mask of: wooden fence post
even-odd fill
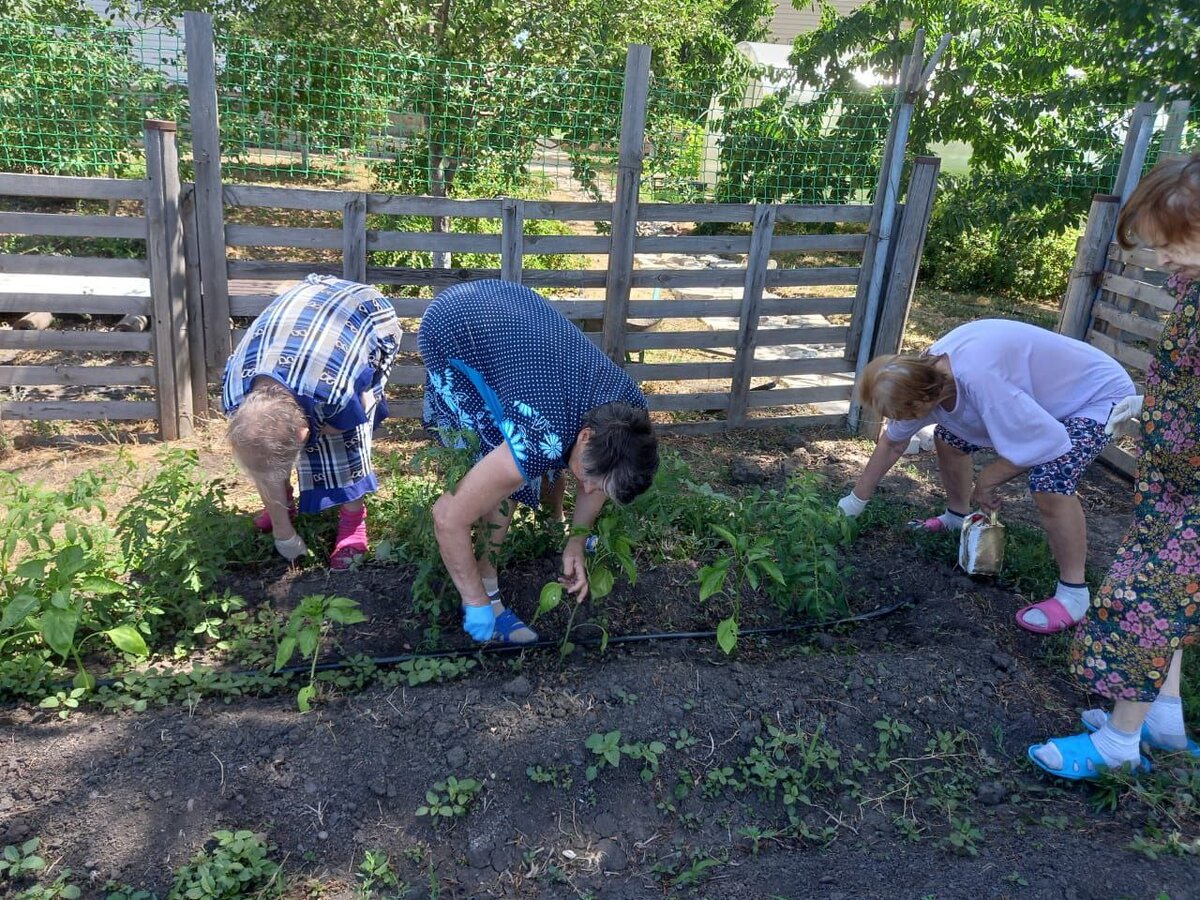
[[[1190,110],[1190,103],[1187,99],[1173,101],[1169,110],[1160,151],[1160,158],[1181,153],[1183,149],[1182,144],[1183,134],[1187,123]]]
[[[366,226],[367,194],[359,192],[348,195],[343,208],[343,278],[349,281],[364,283],[367,277],[366,243],[367,239]]]
[[[769,204],[760,204],[755,207],[742,301],[739,317],[739,331],[732,377],[728,422],[728,427],[739,427],[745,423],[759,320],[759,307],[764,289],[776,215],[776,207]]]
[[[1098,194],[1094,196],[1084,232],[1078,243],[1076,258],[1072,267],[1057,330],[1064,335],[1081,340],[1085,339],[1100,278],[1105,270],[1108,254],[1120,208],[1121,197],[1113,194]]]
[[[640,185],[644,155],[644,136],[648,101],[651,52],[649,45],[635,44],[628,49],[624,83],[617,185],[613,206],[612,229],[603,323],[603,350],[618,365],[624,366],[626,320],[631,289]]]
[[[871,356],[899,353],[918,276],[921,257],[934,202],[941,159],[936,157],[916,157],[914,161],[908,184],[905,203],[900,218],[877,328]],[[880,421],[874,413],[864,411],[860,435],[873,439],[878,437]]]
[[[175,123],[148,119],[145,124],[146,167],[149,184],[146,203],[147,245],[150,275],[151,313],[160,432],[164,441],[189,436],[192,430],[192,405],[191,372],[188,355],[185,270]]]
[[[506,198],[502,201],[501,278],[506,281],[520,284],[522,280],[524,245],[523,237],[524,221],[524,201],[519,199]]]
[[[184,190],[180,207],[183,233],[184,264],[186,277],[186,301],[188,353],[192,393],[193,416],[197,418],[207,416],[210,411],[207,381],[207,360],[204,338],[205,334],[195,204],[195,185],[187,185]]]
[[[211,15],[187,11],[184,15],[192,151],[195,176],[197,237],[200,259],[206,354],[210,380],[219,381],[224,365],[232,350],[232,333],[229,309],[228,275],[226,266],[220,140],[213,25]]]
[[[1118,172],[1111,193],[1119,197],[1122,205],[1128,198],[1141,177],[1148,150],[1156,116],[1156,105],[1151,102],[1141,102],[1136,105],[1132,113]]]

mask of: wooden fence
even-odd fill
[[[0,351],[25,351],[67,354],[70,362],[0,365],[0,386],[19,396],[21,389],[54,385],[66,387],[127,388],[135,394],[153,390],[153,400],[0,400],[0,419],[157,420],[164,440],[189,435],[194,412],[193,379],[192,358],[188,343],[183,223],[186,216],[180,182],[174,123],[150,121],[145,128],[147,179],[127,180],[0,174],[0,196],[97,200],[140,203],[140,215],[95,215],[0,210],[0,233],[54,237],[121,238],[145,242],[145,259],[133,259],[0,253],[0,273],[140,278],[149,280],[149,297],[113,294],[24,292],[0,293],[0,311],[149,316],[153,328],[147,333],[93,330],[0,331]],[[112,354],[123,354],[121,363],[111,363]],[[87,365],[103,354],[104,364]]]
[[[1155,254],[1143,249],[1128,251],[1112,240],[1121,201],[1120,196],[1104,194],[1094,198],[1084,234],[1080,241],[1059,324],[1059,332],[1093,344],[1126,366],[1140,387],[1162,330],[1165,317],[1175,307],[1175,299],[1163,286],[1168,274],[1160,269]],[[1117,446],[1109,446],[1103,458],[1127,474],[1133,475],[1135,464],[1133,456]]]

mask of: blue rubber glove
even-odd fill
[[[463,627],[465,632],[477,641],[483,642],[491,639],[495,629],[495,616],[490,603],[483,606],[463,605],[464,614]]]

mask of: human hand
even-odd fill
[[[1128,424],[1132,420],[1136,423],[1140,418],[1144,401],[1143,396],[1134,394],[1126,397],[1114,404],[1105,426],[1105,434],[1110,435],[1119,430],[1124,431],[1134,431],[1137,426]]]
[[[854,518],[861,514],[866,508],[868,501],[860,499],[852,490],[844,497],[838,501],[837,506],[843,515],[849,518]]]
[[[582,538],[573,538],[568,541],[562,555],[562,564],[563,574],[558,580],[569,593],[577,594],[577,602],[581,603],[585,601],[588,595],[589,589],[585,559],[584,542]]]
[[[999,511],[1002,505],[1003,501],[999,493],[1000,484],[990,481],[982,475],[976,483],[970,499],[971,507],[979,509],[989,514]]]
[[[298,533],[294,533],[291,538],[282,540],[276,539],[274,543],[277,550],[282,556],[290,562],[294,562],[299,558],[307,553],[308,549],[304,541]]]
[[[464,617],[463,622],[463,630],[470,636],[477,641],[483,642],[491,639],[495,630],[495,616],[490,602],[480,606],[463,604]]]

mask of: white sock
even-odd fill
[[[1071,584],[1065,583],[1060,580],[1057,585],[1054,597],[1058,599],[1073,620],[1079,620],[1084,616],[1090,604],[1090,593],[1086,584]],[[1040,610],[1033,609],[1025,613],[1022,617],[1025,622],[1036,627],[1045,627],[1049,621],[1046,615]]]
[[[1145,720],[1145,725],[1153,738],[1154,744],[1170,750],[1184,750],[1188,745],[1184,723],[1181,697],[1165,697],[1160,695],[1151,705]]]
[[[482,577],[482,580],[485,591],[490,598],[499,592],[498,580],[498,576],[490,577]]]
[[[947,530],[956,531],[960,531],[966,515],[954,512],[947,508],[944,513],[935,518],[941,521]]]
[[[1090,736],[1093,743],[1109,768],[1116,768],[1128,763],[1136,763],[1140,758],[1140,730],[1135,732],[1124,732],[1115,728],[1110,721]]]

